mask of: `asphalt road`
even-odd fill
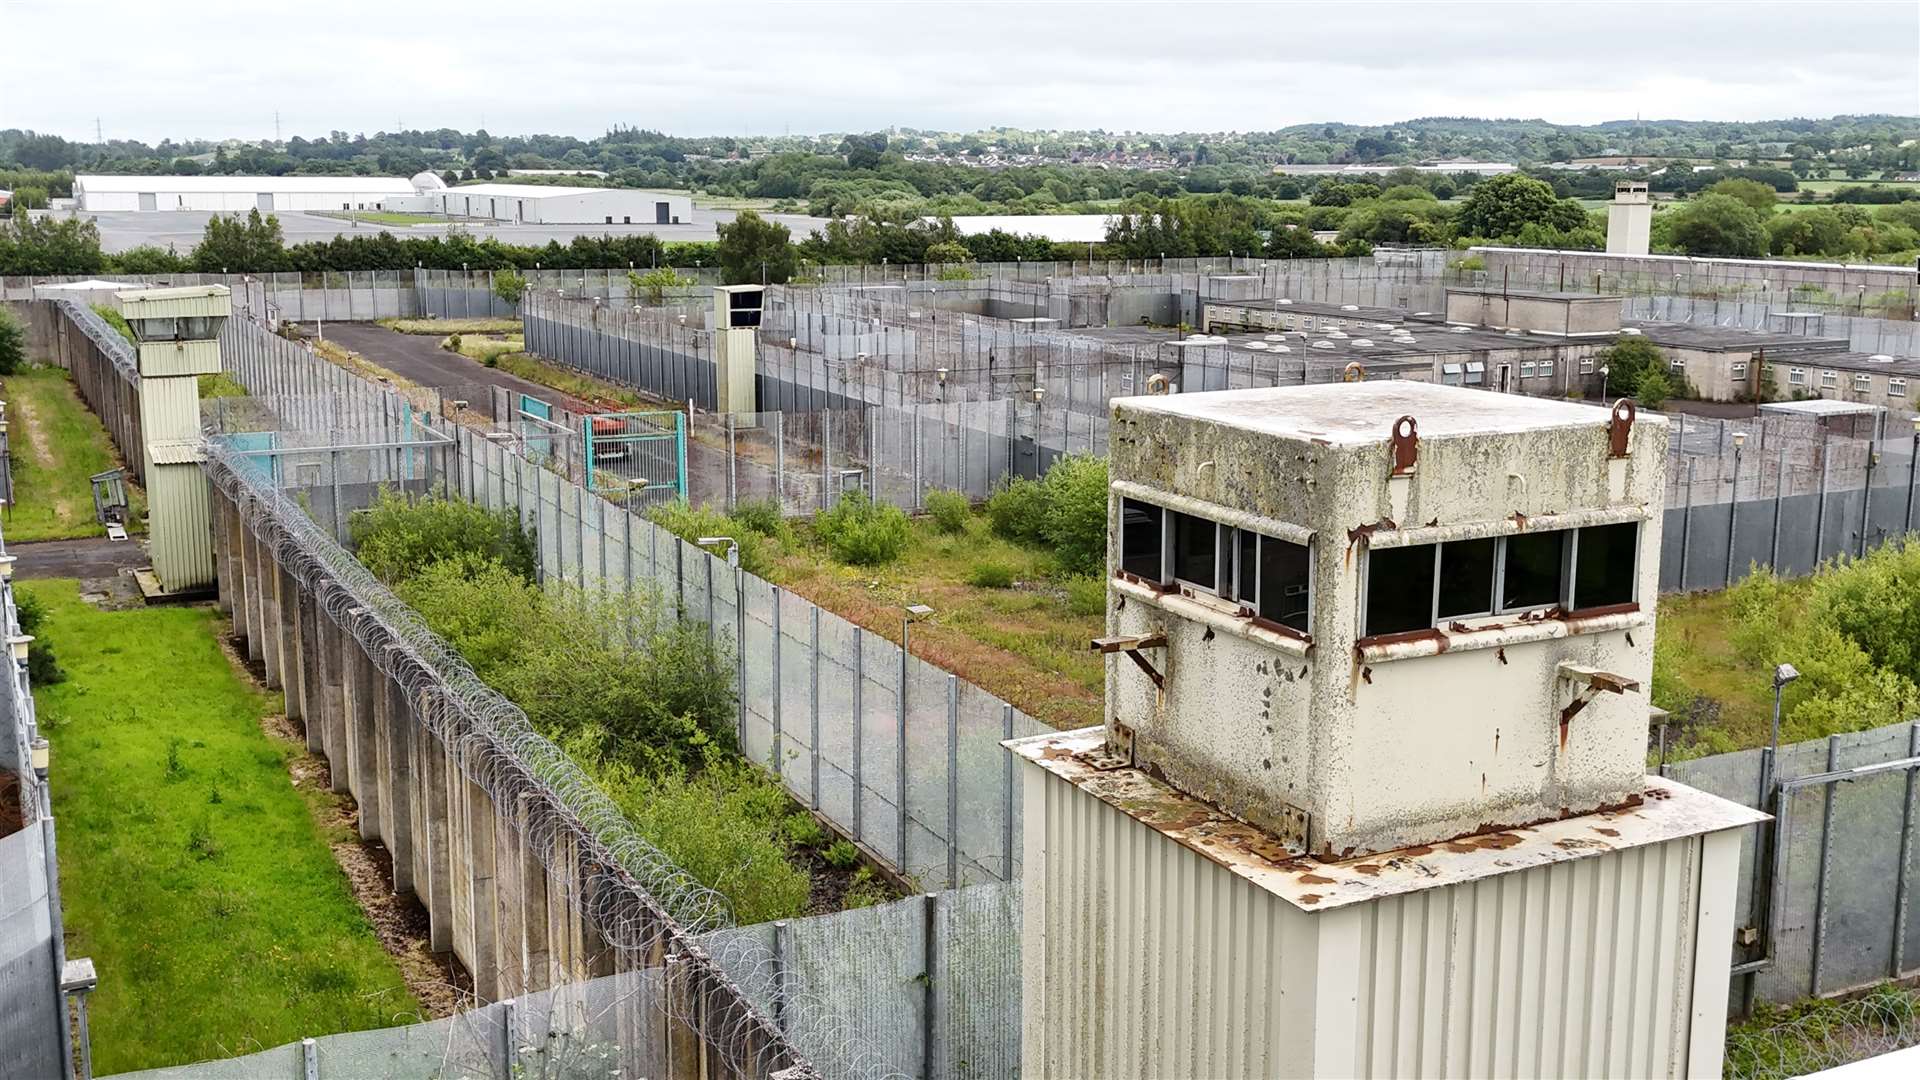
[[[651,234],[666,242],[716,240],[716,225],[732,221],[736,211],[694,207],[691,222],[675,225],[638,224],[630,225],[583,224],[579,225],[499,224],[460,223],[401,226],[352,221],[297,212],[276,212],[287,244],[330,239],[336,236],[390,232],[402,237],[443,235],[455,227],[481,238],[491,237],[510,244],[543,245],[554,239],[565,245],[575,236]],[[92,218],[100,228],[103,249],[112,254],[140,245],[170,246],[183,254],[199,243],[212,213],[197,211],[155,211],[151,212],[109,212],[80,215]],[[764,215],[788,227],[796,239],[825,226],[825,220],[801,215]]]
[[[83,539],[8,544],[8,553],[17,556],[16,575],[23,579],[71,578],[85,580],[117,577],[122,570],[150,566],[152,561],[144,537],[135,537],[125,541],[110,541],[103,537]]]
[[[462,388],[483,385],[502,387],[514,393],[528,394],[577,412],[594,411],[590,405],[555,390],[440,348],[438,336],[401,334],[373,324],[329,323],[324,326],[324,336],[360,354],[370,361],[422,386],[441,388]]]

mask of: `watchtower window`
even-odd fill
[[[1569,611],[1630,604],[1637,601],[1639,522],[1625,522],[1570,530],[1529,532],[1515,535],[1376,549],[1368,553],[1362,633],[1367,636],[1410,632],[1444,626],[1448,621],[1557,607]]]
[[[1147,582],[1164,583],[1163,511],[1160,507],[1131,500],[1121,500],[1121,552],[1119,570]]]
[[[1216,522],[1178,512],[1171,512],[1174,549],[1173,577],[1182,582],[1210,591],[1218,591],[1219,541]]]

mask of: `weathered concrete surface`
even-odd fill
[[[1109,635],[1167,635],[1167,647],[1147,654],[1165,675],[1164,693],[1122,655],[1109,658],[1107,688],[1109,741],[1138,765],[1159,770],[1177,787],[1279,833],[1304,810],[1311,851],[1335,856],[1378,851],[1598,809],[1637,792],[1643,770],[1657,558],[1637,563],[1637,595],[1646,606],[1587,620],[1557,611],[1466,619],[1389,644],[1361,638],[1363,580],[1372,548],[1608,522],[1640,522],[1640,550],[1657,553],[1667,436],[1663,419],[1642,416],[1632,427],[1626,457],[1610,457],[1607,411],[1560,402],[1398,381],[1126,399],[1116,402],[1110,460],[1114,487],[1185,512],[1309,544],[1312,581],[1310,633],[1302,639],[1258,627],[1213,596],[1115,580],[1109,596]],[[1562,727],[1562,712],[1579,689],[1559,673],[1564,663],[1618,675],[1638,689],[1595,695]],[[1396,478],[1389,430],[1405,414],[1418,421],[1417,462]],[[1116,493],[1109,535],[1120,537]]]

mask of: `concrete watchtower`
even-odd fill
[[[1650,252],[1650,228],[1653,209],[1647,182],[1635,180],[1616,182],[1614,200],[1608,207],[1607,252],[1611,254],[1646,255]]]
[[[142,440],[146,460],[151,552],[160,594],[175,595],[206,590],[214,581],[208,493],[200,465],[202,454],[197,378],[222,371],[218,337],[230,311],[230,290],[223,286],[191,286],[116,292],[119,308],[137,340]]]
[[[1106,725],[1009,743],[1024,762],[1023,1076],[1719,1076],[1732,948],[1732,906],[1742,827],[1764,816],[1644,772],[1667,424],[1634,413],[1408,380],[1125,398],[1112,403],[1107,636],[1093,644],[1108,655]]]

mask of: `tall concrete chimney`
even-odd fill
[[[1718,1075],[1724,1025],[1740,827],[1760,819],[1753,811],[1644,773],[1667,429],[1663,418],[1403,380],[1120,399],[1112,409],[1108,628],[1093,646],[1109,655],[1105,726],[1009,743],[1025,762],[1024,1071],[1027,1076],[1388,1076],[1430,1071],[1478,1075]]]

